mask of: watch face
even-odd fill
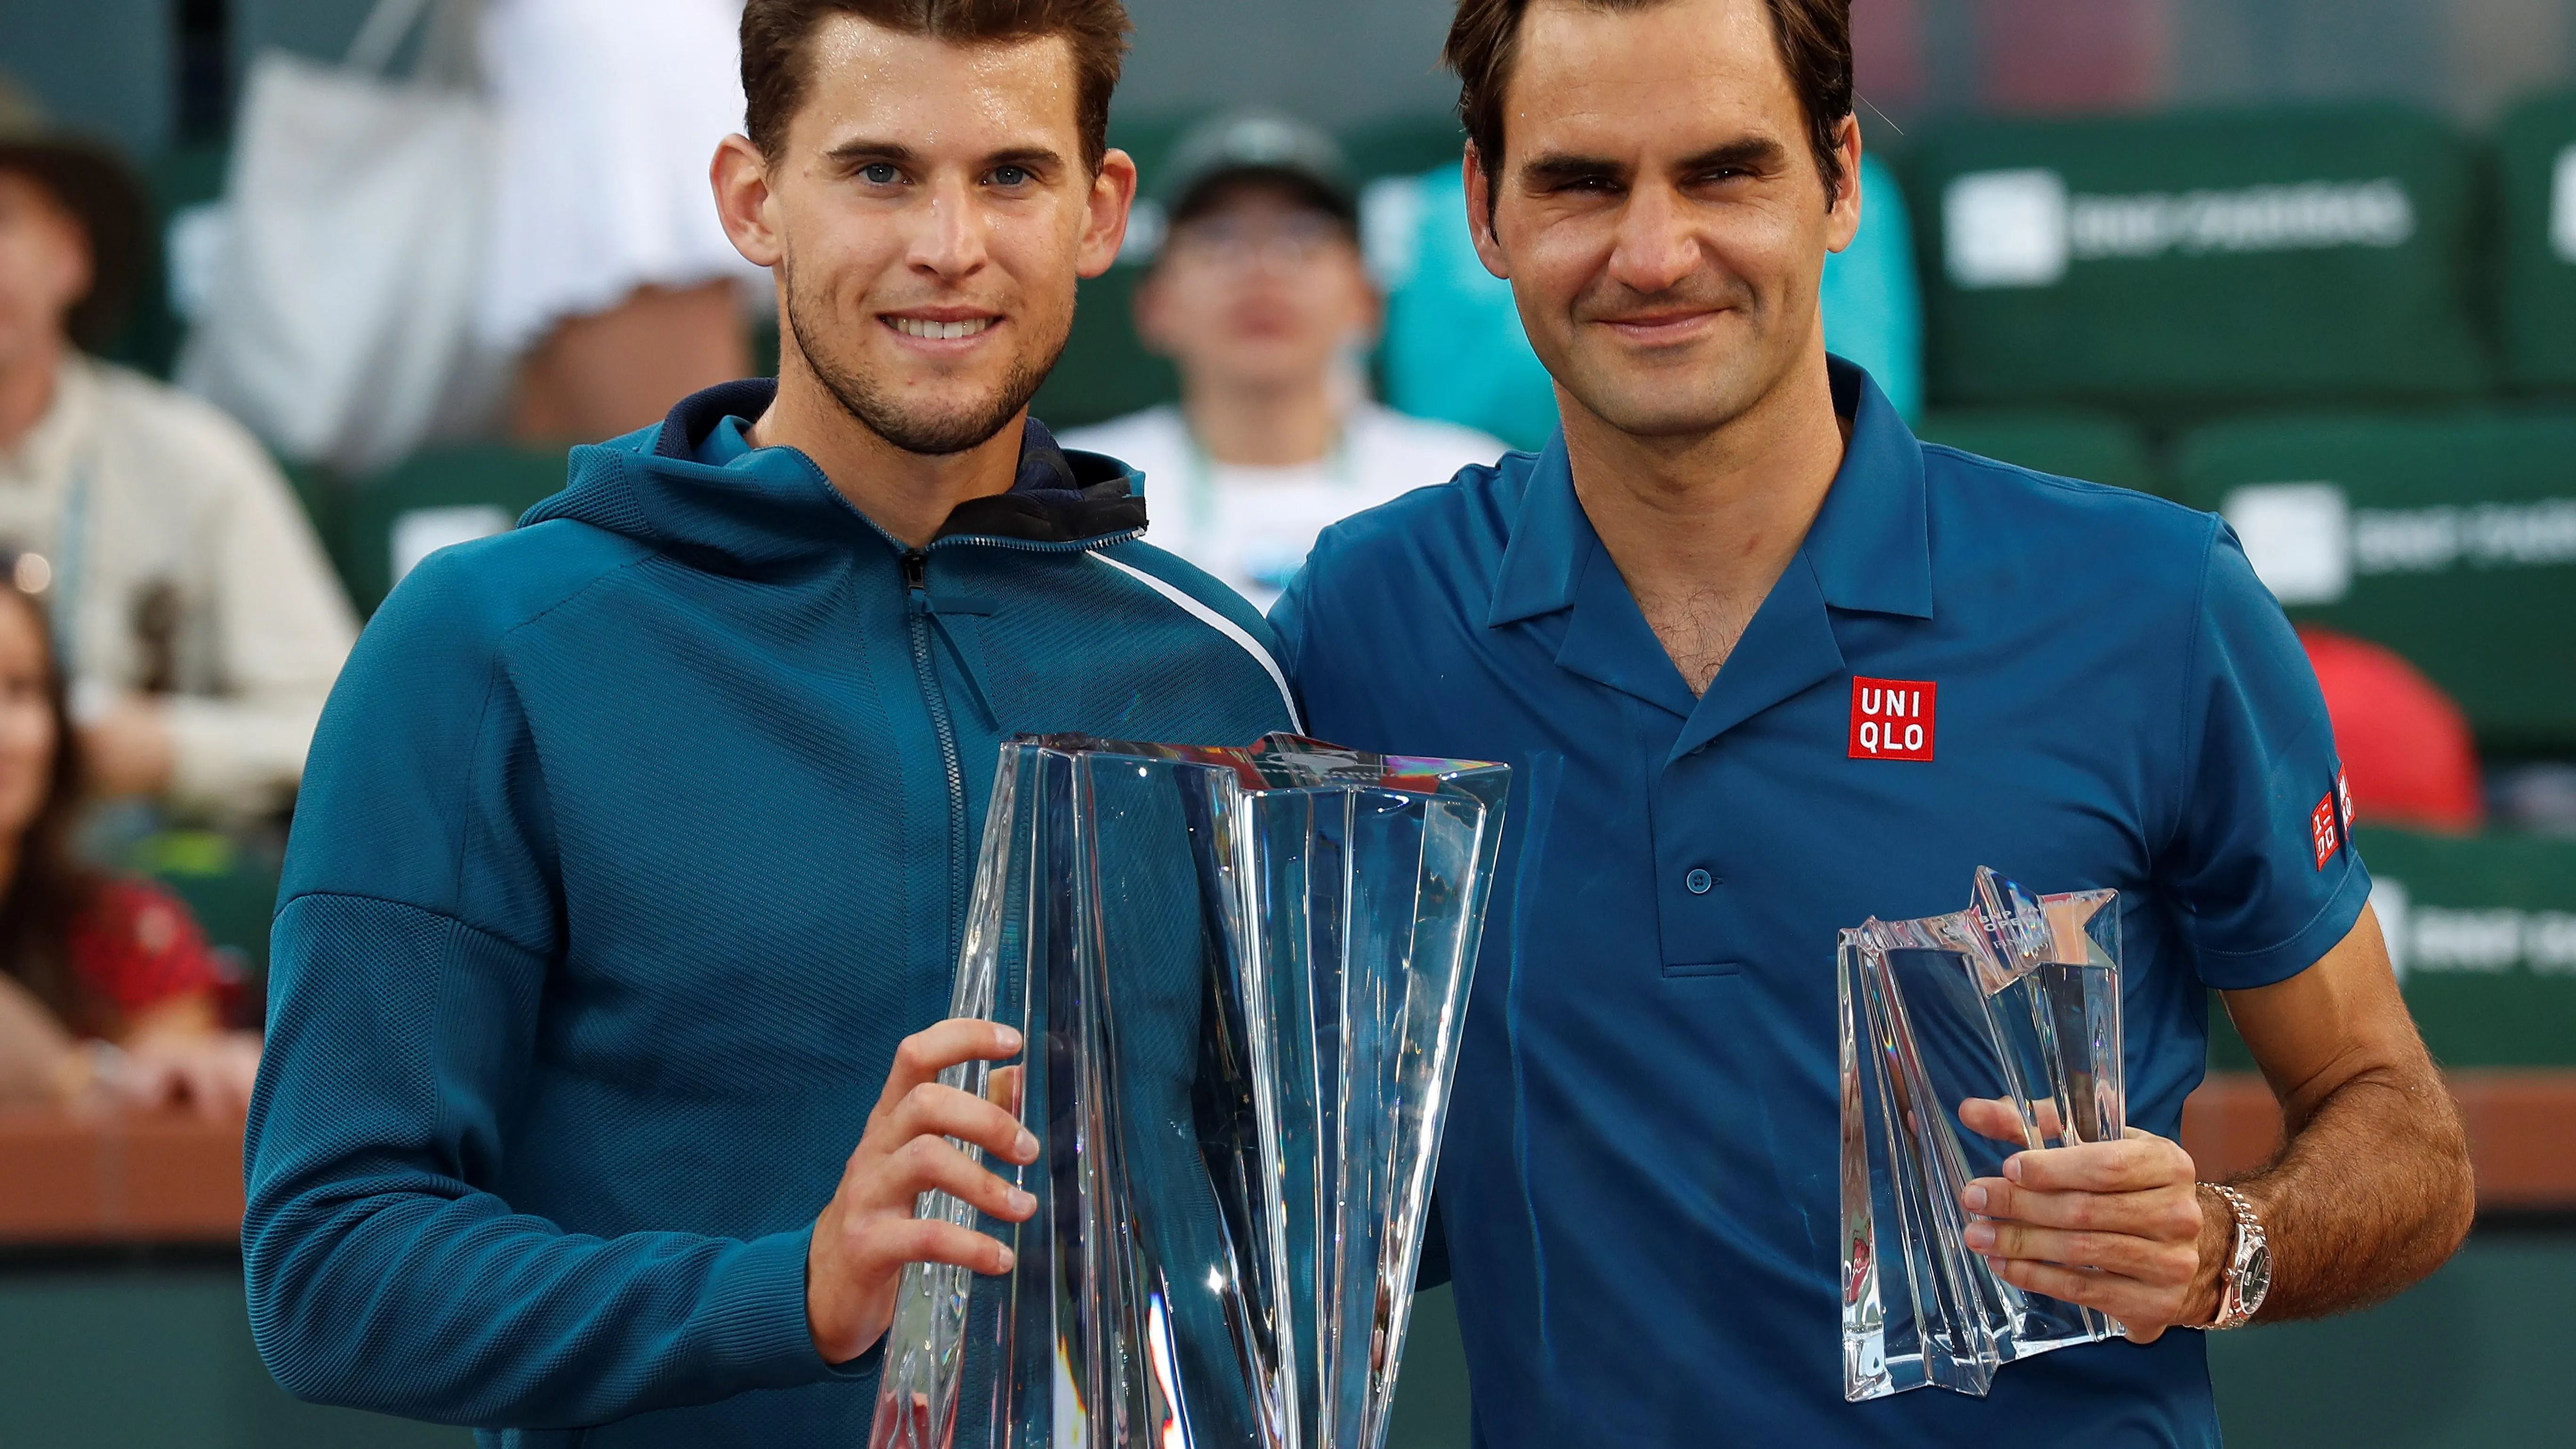
[[[2272,1261],[2267,1245],[2254,1248],[2245,1263],[2239,1281],[2239,1297],[2244,1312],[2250,1315],[2259,1309],[2268,1290]]]

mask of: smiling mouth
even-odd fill
[[[951,321],[942,321],[900,316],[889,316],[884,319],[896,330],[907,336],[930,341],[955,341],[975,337],[989,329],[998,319],[990,317]]]
[[[1683,330],[1705,321],[1715,314],[1706,310],[1685,313],[1632,317],[1617,317],[1602,319],[1606,324],[1618,330],[1634,334],[1666,334]]]

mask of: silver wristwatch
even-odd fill
[[[2260,1311],[2271,1283],[2272,1259],[2265,1230],[2251,1203],[2239,1192],[2220,1184],[2202,1183],[2228,1206],[2234,1220],[2233,1247],[2222,1275],[2220,1302],[2215,1319],[2208,1327],[2214,1330],[2230,1330],[2242,1327]]]

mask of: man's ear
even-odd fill
[[[1493,222],[1496,214],[1494,190],[1478,146],[1470,140],[1461,161],[1465,198],[1466,222],[1478,257],[1489,273],[1499,279],[1509,280],[1510,274],[1508,262],[1500,246]]]
[[[1861,168],[1863,152],[1860,128],[1855,115],[1845,117],[1836,129],[1837,153],[1841,163],[1841,183],[1831,199],[1827,238],[1829,251],[1836,253],[1844,251],[1855,239],[1861,221],[1863,200]]]
[[[771,186],[767,159],[747,137],[736,133],[722,140],[711,164],[710,179],[719,217],[736,250],[756,267],[776,267],[783,256],[782,224],[775,212],[776,195]]]
[[[1122,150],[1108,149],[1090,189],[1084,233],[1077,262],[1077,275],[1085,279],[1100,277],[1113,266],[1122,250],[1138,185],[1138,170],[1130,155]]]

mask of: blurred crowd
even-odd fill
[[[113,1097],[237,1112],[257,1059],[257,971],[209,942],[182,895],[148,877],[194,841],[273,873],[309,735],[360,622],[301,478],[311,468],[382,469],[420,445],[480,437],[556,449],[649,425],[686,393],[756,370],[772,302],[767,276],[736,257],[713,216],[705,171],[717,138],[741,125],[733,0],[385,0],[342,66],[264,61],[244,89],[217,261],[179,228],[163,237],[130,159],[49,124],[17,86],[0,87],[0,907],[0,1101]],[[1332,135],[1292,116],[1244,111],[1201,121],[1149,169],[1134,235],[1133,337],[1174,369],[1176,398],[1063,433],[1066,446],[1114,455],[1142,472],[1158,543],[1266,606],[1331,522],[1550,435],[1556,403],[1510,299],[1472,251],[1455,161],[1362,185]],[[2354,639],[2310,633],[2364,814],[2431,829],[2474,830],[2484,815],[2476,754],[2460,711],[2403,658]],[[1864,364],[1910,419],[1924,406],[1924,316],[1913,227],[1896,184],[1872,158],[1860,241],[1830,263],[1824,286],[1828,345]],[[174,386],[96,355],[159,265],[196,320]],[[392,567],[510,520],[480,503],[423,513]],[[317,239],[375,268],[312,264]],[[462,212],[469,242],[424,251]],[[398,53],[437,88],[387,78]],[[443,187],[481,165],[469,199]]]

